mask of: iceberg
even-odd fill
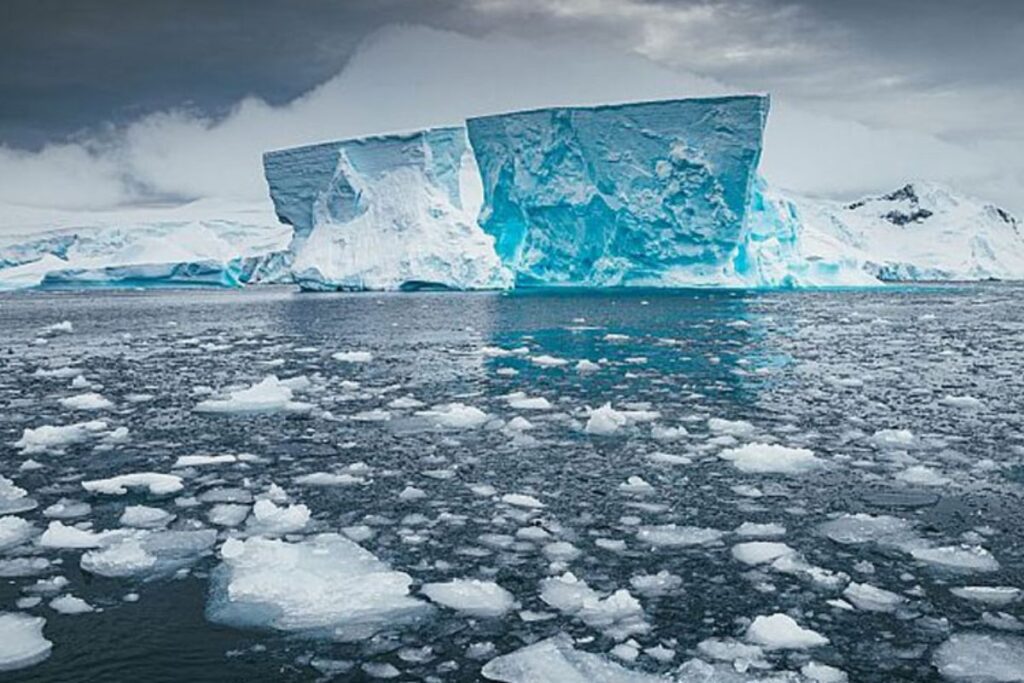
[[[476,222],[474,182],[476,173],[463,128],[454,127],[339,141],[265,153],[264,166],[270,192],[279,220],[294,227],[292,272],[296,282],[306,290],[384,290],[430,288],[471,289],[502,289],[512,283],[489,239]]]
[[[26,288],[61,289],[152,287],[239,287],[246,284],[290,282],[290,229],[275,222],[264,209],[198,202],[179,207],[71,214],[5,206],[3,211],[17,231],[0,239],[0,291]]]

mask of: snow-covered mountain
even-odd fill
[[[802,227],[801,243],[805,257],[831,259],[838,254],[857,260],[864,271],[881,281],[1024,279],[1024,226],[1009,212],[990,203],[960,194],[940,184],[918,181],[906,185],[892,192],[847,203],[795,197]]]

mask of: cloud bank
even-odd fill
[[[273,106],[253,97],[240,102],[225,116],[215,120],[185,109],[166,111],[31,153],[0,147],[0,203],[71,209],[107,209],[123,205],[211,198],[268,203],[260,159],[265,150],[330,139],[459,123],[468,116],[531,107],[742,93],[739,89],[679,68],[583,40],[534,42],[502,33],[480,37],[414,26],[398,26],[378,31],[366,40],[339,74],[284,106]],[[774,184],[808,194],[848,196],[885,189],[919,177],[949,182],[1022,212],[1024,175],[993,168],[992,157],[925,132],[877,127],[814,112],[777,96],[770,117],[762,171]]]

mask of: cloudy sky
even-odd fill
[[[0,203],[87,209],[212,197],[256,201],[264,197],[258,155],[265,149],[317,140],[461,121],[464,116],[521,107],[742,92],[769,92],[773,99],[763,171],[776,185],[811,194],[851,197],[919,177],[944,181],[1024,214],[1024,4],[1017,0],[358,0],[3,0],[0,11]]]

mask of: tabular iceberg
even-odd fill
[[[435,287],[460,289],[505,288],[511,279],[497,257],[491,240],[476,223],[471,190],[475,172],[463,128],[441,128],[403,134],[340,141],[267,153],[263,161],[272,199],[280,220],[294,227],[292,273],[301,288],[317,290],[366,290]]]
[[[500,257],[515,270],[517,284],[607,286],[612,285],[721,284],[734,276],[733,254],[746,235],[745,220],[757,169],[769,103],[767,97],[743,96],[722,98],[677,100],[582,108],[553,108],[468,119],[467,128],[483,181],[484,202],[480,223],[495,238]]]

